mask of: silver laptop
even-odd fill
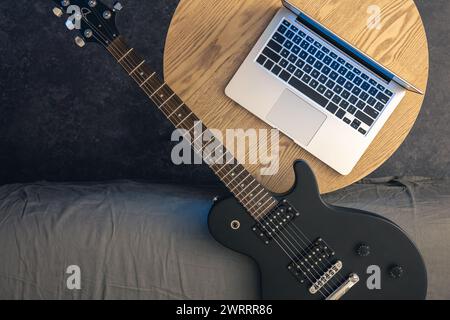
[[[394,110],[403,98],[407,89],[422,95],[422,92],[393,73],[330,31],[287,1],[282,1],[283,5],[273,19],[227,87],[226,94],[232,99],[267,123],[284,133],[309,152],[338,172],[343,175],[349,174]]]

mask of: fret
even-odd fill
[[[119,59],[118,60],[119,63],[126,57],[135,49],[133,48],[130,49]]]
[[[148,77],[147,77],[145,81],[139,85],[141,88],[157,73],[155,72],[154,72]]]
[[[129,75],[158,107],[175,127],[186,130],[182,138],[194,137],[190,143],[194,151],[202,156],[203,160],[234,195],[241,204],[255,220],[263,219],[266,213],[278,202],[247,170],[226,148],[203,124],[198,128],[195,122],[200,120],[168,85],[152,71],[134,49],[128,47],[122,37],[119,37],[107,48]],[[222,163],[208,162],[214,159],[222,160]],[[217,141],[218,145],[213,148],[206,149]],[[196,129],[200,131],[196,138]],[[211,137],[205,141],[206,136]],[[204,154],[207,149],[208,154]]]

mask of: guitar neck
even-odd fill
[[[213,136],[192,111],[156,73],[151,70],[135,49],[128,46],[122,37],[118,37],[108,46],[108,50],[128,74],[154,103],[158,108],[177,129],[182,129],[187,139],[196,153],[206,162],[218,177],[234,195],[237,200],[243,205],[251,216],[256,220],[262,219],[278,202],[232,155],[226,147]],[[217,158],[218,153],[223,161],[211,161]],[[205,141],[205,136],[210,138]]]

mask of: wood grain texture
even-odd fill
[[[261,129],[271,128],[224,95],[224,89],[276,12],[281,5],[280,0],[181,0],[172,21],[166,41],[164,60],[165,79],[208,127],[220,129],[224,132],[226,128]],[[292,0],[293,3],[346,40],[424,91],[428,80],[428,49],[426,35],[418,10],[412,0]],[[265,186],[276,192],[286,192],[294,182],[292,165],[295,160],[302,159],[308,161],[317,176],[321,192],[326,193],[342,188],[366,176],[376,169],[394,153],[404,140],[411,129],[420,111],[424,96],[409,92],[351,173],[344,177],[304,150],[282,134],[280,138],[280,170],[276,175],[260,176],[261,164],[245,165]],[[367,24],[370,15],[367,11],[370,5],[378,5],[382,11],[382,29],[368,29]]]

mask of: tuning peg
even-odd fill
[[[85,46],[86,44],[85,40],[82,37],[78,36],[76,37],[75,38],[75,44],[79,47],[81,48]]]
[[[114,5],[113,7],[115,12],[118,12],[122,10],[123,8],[123,6],[118,0]]]
[[[54,7],[52,11],[55,16],[59,18],[61,18],[64,14],[63,10],[62,9],[58,7]]]

